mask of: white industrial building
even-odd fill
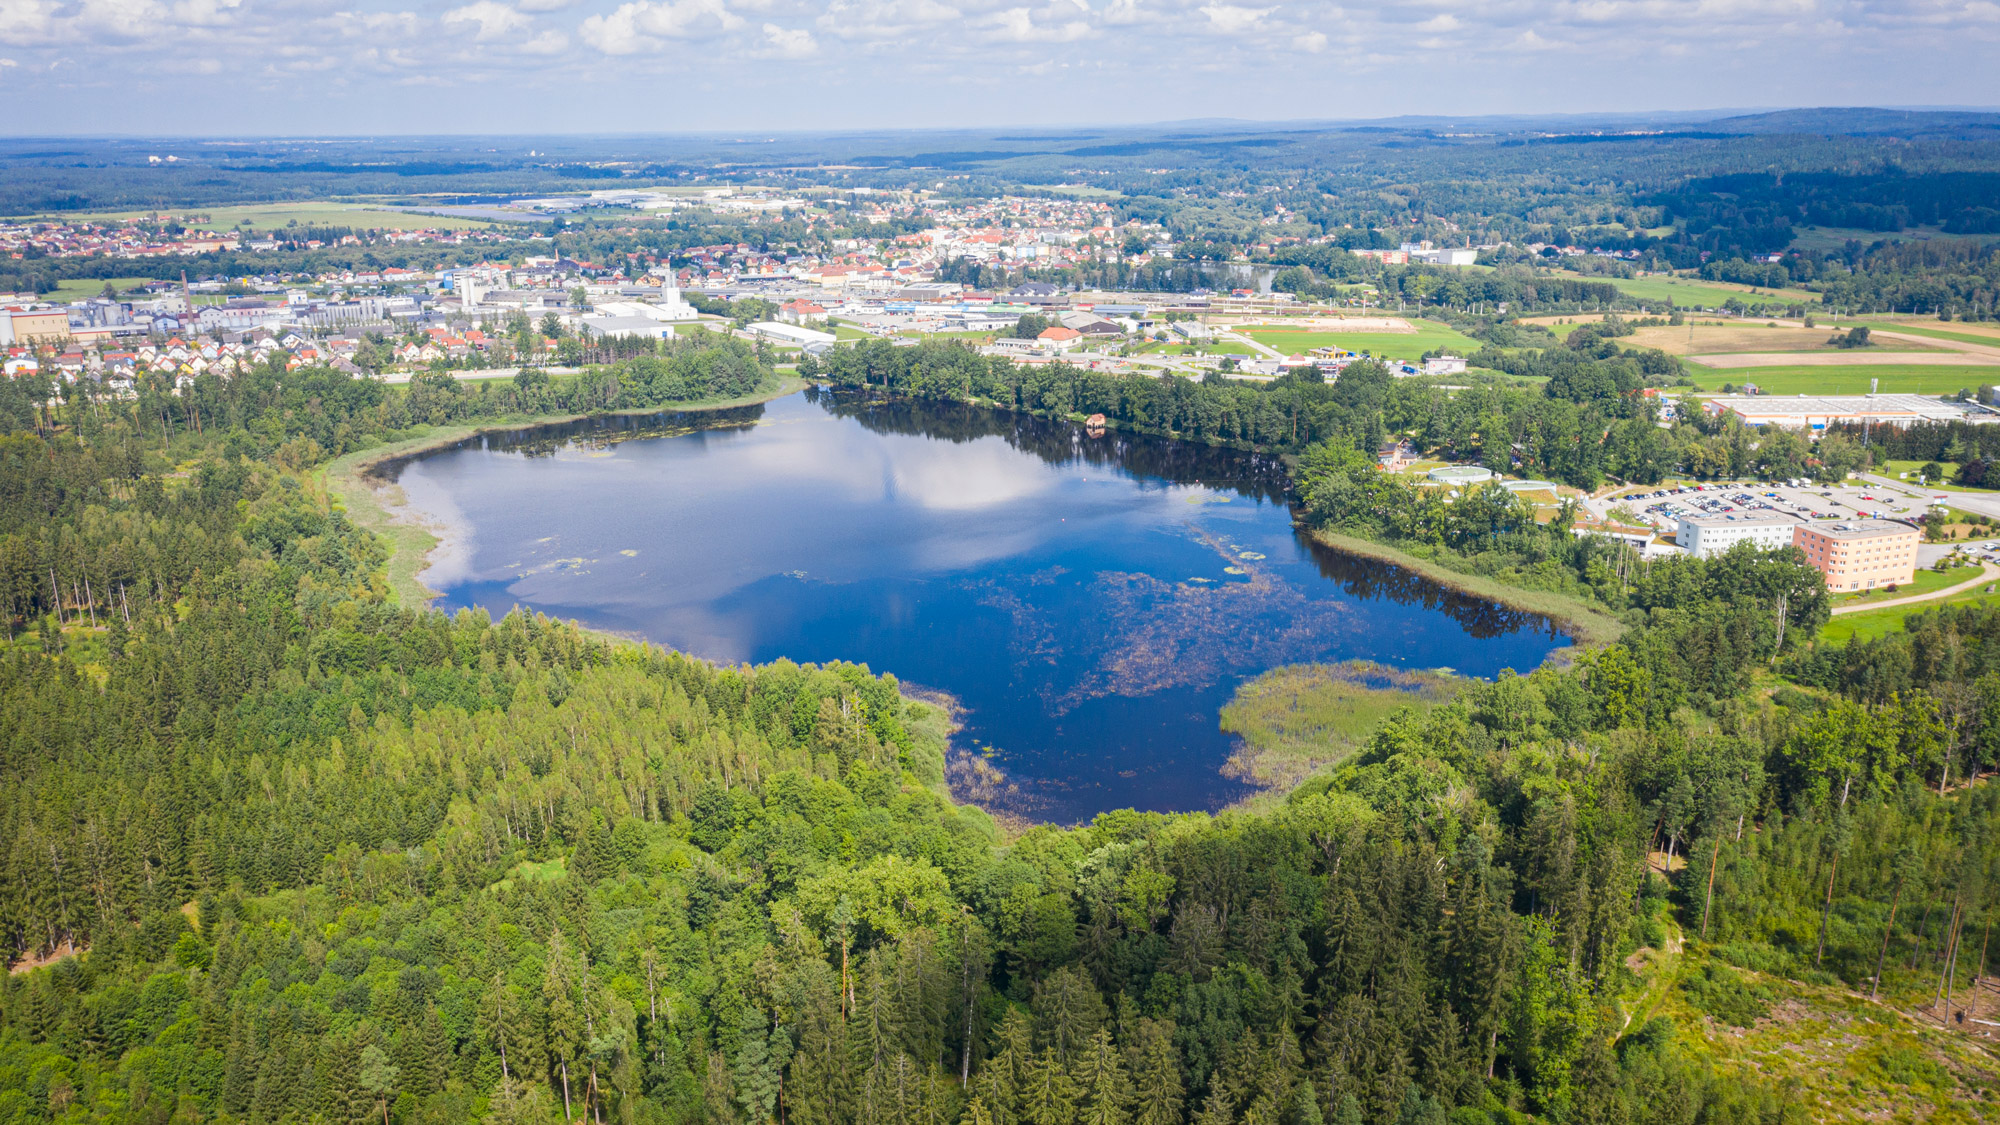
[[[750,323],[746,330],[754,335],[780,343],[803,347],[818,345],[830,345],[837,341],[837,335],[774,321]]]
[[[1959,403],[1911,394],[1884,394],[1839,396],[1722,395],[1705,401],[1703,408],[1711,414],[1734,413],[1747,425],[1770,425],[1816,433],[1836,423],[1883,425],[1902,427],[1917,422],[1965,421],[1975,423],[2000,421],[2000,415],[1975,403]]]
[[[643,317],[665,323],[680,323],[696,321],[700,313],[683,299],[678,288],[668,287],[663,290],[661,299],[655,302],[633,301],[606,301],[592,302],[592,312],[599,316],[626,317]]]
[[[658,339],[669,339],[674,337],[675,331],[671,324],[650,317],[637,315],[594,315],[581,318],[581,325],[585,334],[594,337],[640,337]]]
[[[1792,545],[1799,520],[1777,513],[1746,513],[1741,515],[1727,514],[1683,516],[1679,521],[1676,543],[1691,555],[1701,557],[1723,553],[1740,542],[1750,542],[1762,549],[1772,549]]]

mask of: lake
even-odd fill
[[[482,605],[497,616],[518,605],[722,662],[851,660],[959,701],[964,727],[954,738],[954,780],[1005,778],[980,790],[981,802],[1024,816],[1074,823],[1106,809],[1215,810],[1249,791],[1222,771],[1235,740],[1218,729],[1218,713],[1240,683],[1280,664],[1355,659],[1489,677],[1506,668],[1529,669],[1569,641],[1546,620],[1447,591],[1406,571],[1324,549],[1295,532],[1277,459],[954,404],[876,400],[810,388],[764,405],[720,411],[606,417],[483,437],[382,467],[418,512],[447,530],[425,577],[446,609]]]

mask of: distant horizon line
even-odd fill
[[[123,142],[195,141],[214,142],[280,141],[338,143],[383,139],[466,138],[670,139],[679,138],[713,140],[733,136],[745,145],[767,143],[777,139],[898,134],[979,134],[1018,129],[1036,129],[1060,134],[1104,130],[1142,131],[1163,129],[1222,128],[1249,130],[1302,130],[1389,124],[1564,121],[1570,123],[1633,121],[1703,123],[1792,112],[1889,112],[1919,114],[2000,114],[2000,105],[1792,105],[1578,111],[1574,112],[1410,113],[1368,117],[1288,118],[1197,117],[1138,122],[1013,122],[956,126],[854,126],[811,129],[747,127],[668,131],[390,132],[386,131],[269,133],[0,132],[0,141],[84,140]]]

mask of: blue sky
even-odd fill
[[[382,0],[0,0],[0,100],[10,108],[0,132],[180,134],[658,132],[1145,122],[1198,117],[1344,119],[1413,114],[1539,113],[1830,105],[1990,105],[1998,101],[1991,60],[2000,37],[1997,0],[1436,0],[1379,7],[1320,2],[1231,3],[1208,0]]]

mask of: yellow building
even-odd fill
[[[60,341],[72,336],[67,315],[63,310],[6,312],[0,309],[0,316],[10,316],[9,332],[0,335],[0,342],[10,342],[27,344]]]
[[[1793,544],[1804,552],[1809,563],[1824,573],[1828,590],[1837,593],[1874,589],[1893,584],[1900,585],[1913,581],[1921,532],[1909,524],[1896,521],[1871,519],[1865,520],[1802,524],[1794,529]]]

